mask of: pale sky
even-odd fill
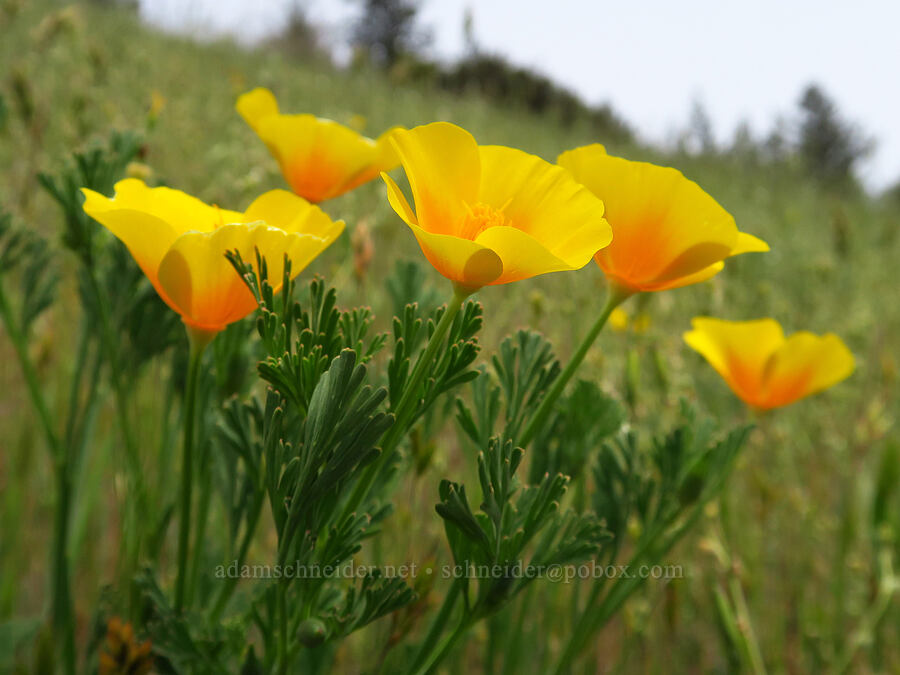
[[[421,0],[420,22],[432,31],[431,57],[447,60],[460,56],[463,50],[463,16],[471,8],[476,41],[483,51],[503,54],[515,63],[534,67],[580,94],[589,103],[609,102],[645,141],[664,144],[686,125],[694,100],[700,101],[708,113],[719,141],[729,141],[739,121],[748,120],[756,136],[768,133],[777,115],[792,116],[803,85],[815,80],[835,99],[844,117],[856,122],[879,143],[874,156],[861,167],[861,176],[870,187],[880,189],[900,180],[900,4],[892,0],[756,0],[748,3],[725,0],[616,0]],[[154,23],[183,30],[233,34],[248,43],[278,29],[288,8],[296,3],[337,45],[346,40],[358,3],[350,0],[141,0],[141,14]]]

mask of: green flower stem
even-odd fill
[[[3,286],[0,282],[0,313],[20,364],[32,404],[37,412],[43,430],[54,467],[57,486],[53,541],[51,549],[51,598],[53,625],[61,645],[64,672],[73,675],[76,670],[77,652],[75,644],[75,627],[74,608],[71,594],[68,543],[70,515],[71,485],[67,453],[55,430],[52,418],[41,388],[36,370],[28,352],[27,339],[17,322]]]
[[[21,366],[30,398],[37,413],[51,454],[56,461],[62,457],[62,447],[55,431],[53,422],[43,394],[35,368],[28,352],[27,341],[15,319],[1,282],[0,285],[0,313]]]
[[[432,622],[426,637],[421,644],[409,670],[415,673],[427,661],[445,628],[458,598],[463,588],[464,579],[457,577],[453,582],[446,596],[438,613]]]
[[[191,523],[191,509],[193,482],[194,431],[196,412],[197,389],[199,370],[203,352],[213,335],[187,328],[190,345],[189,363],[184,401],[185,411],[183,425],[183,454],[181,484],[178,548],[178,573],[175,590],[175,609],[180,612],[184,608],[188,571],[188,559]]]
[[[532,600],[535,596],[535,585],[531,584],[524,590],[519,606],[515,611],[515,624],[511,632],[511,637],[507,636],[502,662],[502,668],[501,675],[514,675],[514,673],[520,672],[519,663],[522,656],[527,653],[529,645],[522,643],[523,634],[526,617],[530,617]]]
[[[133,499],[126,500],[125,522],[122,544],[124,551],[123,558],[120,562],[123,579],[129,586],[138,565],[141,543],[139,520],[146,515],[148,507],[145,484],[143,480],[138,446],[128,414],[128,398],[120,370],[120,352],[106,296],[102,291],[94,267],[86,263],[85,267],[86,275],[100,317],[99,337],[110,368],[110,379],[113,389],[116,414],[125,449],[129,488],[134,495]],[[137,591],[134,587],[131,591],[130,603],[133,611],[138,603]]]
[[[74,607],[71,593],[68,548],[72,487],[68,461],[59,461],[56,466],[57,507],[54,522],[54,537],[52,551],[53,576],[52,587],[52,604],[55,629],[62,632],[62,655],[63,667],[66,673],[75,674],[77,657],[74,632]]]
[[[573,632],[554,671],[558,675],[571,672],[571,664],[588,642],[591,636],[604,625],[621,607],[630,596],[641,586],[644,580],[637,577],[630,578],[618,578],[606,594],[600,599],[604,585],[595,583],[583,612],[576,623],[577,628]],[[708,500],[702,500],[695,505],[689,515],[683,519],[673,533],[664,538],[666,529],[673,523],[669,521],[661,524],[643,536],[643,542],[633,554],[626,566],[629,569],[637,569],[643,564],[657,560],[672,548],[688,530],[692,528],[701,515]],[[657,546],[653,545],[658,542],[662,542]]]
[[[201,553],[205,536],[211,497],[211,480],[200,480],[200,493],[196,519],[194,525],[193,549],[194,553],[192,560],[186,591],[186,601],[189,606],[192,602],[199,582],[200,568],[203,558]],[[202,473],[206,467],[200,466]]]
[[[433,672],[436,667],[447,657],[457,642],[468,630],[477,621],[476,617],[470,614],[465,614],[453,632],[443,639],[420,667],[414,671],[414,675],[427,675]]]
[[[237,564],[239,571],[244,563],[261,514],[264,502],[264,498],[258,498],[250,516],[239,548],[237,559]],[[236,587],[240,575],[227,577],[222,585],[210,616],[212,622],[218,622]]]
[[[82,319],[79,335],[75,370],[70,385],[69,399],[67,409],[65,440],[67,447],[72,447],[77,431],[79,401],[85,367],[87,361],[90,336],[86,320]]]
[[[454,285],[454,294],[436,327],[424,351],[419,358],[407,382],[400,400],[393,411],[395,419],[393,424],[384,435],[381,444],[381,454],[366,470],[344,508],[339,522],[355,511],[365,499],[381,470],[393,456],[394,449],[406,432],[406,422],[418,400],[418,391],[430,365],[460,310],[463,302],[473,291],[469,289]]]
[[[279,624],[278,635],[277,659],[279,675],[287,675],[288,671],[288,621],[286,605],[287,583],[282,580],[276,592],[276,600]]]
[[[193,601],[200,575],[200,567],[203,560],[201,552],[205,538],[208,516],[212,492],[212,480],[204,480],[199,483],[200,492],[197,516],[194,523],[193,554],[186,592],[186,601],[189,607]],[[200,468],[201,472],[205,472],[209,462],[208,451],[201,450],[200,456],[202,464]]]
[[[408,379],[403,394],[394,411],[395,423],[387,432],[383,444],[383,457],[390,455],[398,442],[405,433],[405,424],[414,407],[418,400],[418,391],[428,370],[443,342],[453,322],[461,309],[463,301],[471,294],[471,290],[455,286],[454,294],[436,327],[423,353],[417,361],[412,373]]]
[[[763,657],[752,624],[745,596],[739,579],[733,573],[728,583],[736,615],[738,619],[738,626],[744,649],[746,652],[751,670],[755,675],[767,675]]]
[[[163,404],[160,423],[161,427],[159,441],[155,456],[159,467],[168,467],[174,464],[173,456],[179,431],[180,419],[176,404],[178,398],[175,394],[178,389],[176,371],[173,367],[164,385]],[[160,504],[165,503],[169,490],[171,476],[166,470],[159,470],[153,487],[151,499],[153,503]],[[159,561],[160,550],[164,542],[162,537],[154,535],[150,540],[152,546],[148,548],[146,554],[150,560]],[[153,513],[154,532],[162,531],[166,526],[167,518],[166,514]],[[173,361],[175,357],[173,349]]]
[[[100,312],[101,324],[100,336],[105,350],[109,356],[111,375],[116,404],[116,412],[119,419],[119,425],[133,470],[140,471],[137,445],[127,413],[127,398],[125,389],[119,369],[118,342],[114,333],[111,319],[105,296],[102,292],[93,269],[88,266],[87,273],[91,289]],[[141,481],[137,480],[137,485],[142,485]],[[134,477],[139,478],[139,474]]]
[[[837,666],[833,672],[840,675],[850,670],[857,651],[868,644],[870,636],[875,635],[879,625],[887,614],[891,607],[893,596],[900,591],[900,579],[893,573],[893,559],[891,550],[886,546],[878,553],[880,577],[876,596],[861,617],[856,630],[852,632],[846,644],[837,659]]]
[[[533,439],[535,435],[546,421],[560,395],[579,367],[614,309],[634,293],[632,291],[611,283],[605,305],[600,315],[581,343],[563,372],[556,378],[551,389],[545,396],[536,412],[527,425],[518,442],[519,447],[525,448]]]

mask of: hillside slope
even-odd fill
[[[589,358],[589,373],[622,398],[628,354],[640,359],[640,373],[628,380],[635,399],[630,414],[652,425],[663,425],[683,396],[731,424],[747,420],[749,415],[710,368],[682,344],[681,334],[698,313],[736,320],[773,316],[790,331],[837,332],[857,356],[857,373],[834,390],[762,419],[737,475],[729,502],[732,518],[747,524],[734,550],[744,561],[751,610],[764,650],[775,661],[790,660],[808,639],[831,629],[831,614],[817,609],[832,590],[833,564],[845,566],[837,535],[847,517],[864,519],[881,446],[900,410],[896,396],[900,315],[896,297],[896,262],[900,257],[898,209],[860,197],[846,199],[824,192],[791,165],[765,165],[751,155],[665,156],[646,147],[608,147],[612,153],[674,165],[698,182],[734,215],[741,229],[768,240],[771,253],[742,256],[709,283],[648,298],[626,307],[633,315],[639,307],[649,317],[648,328],[605,334]],[[377,72],[337,72],[290,60],[276,52],[243,50],[228,42],[199,44],[142,27],[130,13],[83,5],[64,7],[34,0],[13,14],[0,8],[0,88],[9,113],[0,133],[0,205],[26,224],[54,237],[58,213],[36,183],[36,172],[57,166],[68,154],[113,128],[144,128],[152,101],[164,102],[146,141],[145,163],[155,179],[224,206],[243,207],[263,190],[285,186],[273,159],[233,109],[237,95],[258,85],[273,89],[285,111],[310,112],[344,122],[364,118],[366,132],[374,136],[390,126],[449,120],[469,129],[480,142],[515,146],[552,160],[565,149],[606,139],[593,137],[585,124],[567,128],[521,111],[496,108],[476,97],[453,97],[422,86],[396,84]],[[346,219],[349,233],[311,268],[342,288],[341,302],[371,304],[384,328],[391,305],[383,281],[398,259],[422,260],[413,237],[388,206],[381,181],[324,205],[332,216]],[[644,672],[644,668],[678,671],[717,663],[715,610],[708,586],[713,565],[694,540],[676,554],[690,573],[677,595],[663,601],[679,609],[680,620],[658,611],[650,620],[637,611],[626,629],[633,640],[617,649],[633,652],[625,672]],[[511,328],[527,325],[546,333],[565,357],[599,311],[604,291],[601,273],[591,264],[579,273],[556,275],[480,292],[486,315],[484,342],[488,354]],[[17,368],[0,336],[0,488],[14,481],[38,491],[45,482],[39,466],[25,459],[33,439],[22,429],[21,416],[27,408]],[[33,569],[22,589],[0,587],[0,617],[38,611],[44,533],[25,534],[47,514],[40,504],[23,512],[5,506],[3,530],[24,543],[4,553],[3,569]],[[55,314],[43,328],[42,349],[64,364],[69,347],[64,314]],[[375,258],[362,279],[355,278],[351,239],[361,224],[371,234]],[[847,593],[864,598],[873,552],[860,534],[850,558],[862,572]],[[411,494],[410,513],[430,511],[434,494]],[[443,293],[449,289],[429,267],[429,283]],[[895,644],[888,663],[900,660]]]

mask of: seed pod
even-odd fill
[[[315,617],[311,617],[303,621],[298,628],[297,636],[300,643],[307,647],[317,647],[324,643],[327,638],[327,627],[321,620]]]

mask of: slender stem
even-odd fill
[[[717,583],[713,590],[715,603],[719,614],[719,619],[725,634],[730,643],[729,647],[735,652],[739,652],[741,648],[742,639],[738,621],[730,600],[726,591],[721,583]]]
[[[286,675],[288,671],[288,625],[287,612],[285,598],[287,590],[287,585],[282,581],[276,591],[276,600],[279,624],[278,635],[278,671],[279,675]]]
[[[558,675],[570,672],[572,663],[587,643],[591,635],[602,627],[624,603],[645,581],[639,577],[623,578],[619,577],[597,605],[603,585],[595,584],[585,607],[554,671]],[[665,531],[672,523],[667,521],[657,526],[653,532],[648,531],[642,538],[643,542],[634,553],[627,564],[625,569],[637,570],[645,559],[650,560],[656,559],[668,552],[693,525],[700,516],[704,506],[708,500],[702,500],[695,505],[688,516],[684,518],[671,534],[666,535]],[[661,541],[657,547],[653,545]]]
[[[187,604],[191,605],[199,582],[201,564],[203,560],[202,549],[205,536],[211,497],[211,480],[202,480],[199,485],[200,493],[196,519],[194,524],[193,555],[186,593]],[[200,466],[201,475],[205,471],[206,466]]]
[[[195,414],[197,394],[197,383],[202,354],[208,340],[204,341],[205,335],[200,335],[188,328],[190,347],[189,363],[184,401],[185,411],[183,443],[183,454],[180,499],[180,510],[178,548],[178,572],[175,591],[175,609],[180,612],[184,606],[188,571],[187,566],[189,547],[191,519],[191,508],[193,481],[193,453]]]
[[[147,515],[148,503],[145,484],[143,480],[138,446],[128,414],[128,398],[121,371],[119,343],[116,338],[106,295],[101,289],[95,269],[91,264],[85,264],[85,273],[99,313],[99,336],[108,362],[118,424],[124,442],[129,493],[133,493],[134,497],[126,500],[122,544],[124,553],[120,561],[122,578],[130,588],[130,601],[133,611],[138,603],[137,589],[131,586],[131,580],[137,568],[142,543],[138,521]]]
[[[438,644],[437,648],[418,669],[414,671],[414,675],[427,675],[433,672],[436,667],[447,657],[461,636],[465,634],[476,619],[474,616],[468,614],[463,616],[456,628],[452,633],[447,636]]]
[[[54,629],[61,641],[65,672],[70,675],[75,673],[77,654],[75,643],[75,622],[73,601],[71,595],[68,550],[69,518],[71,491],[71,480],[66,449],[61,443],[54,428],[53,421],[39,382],[36,370],[28,352],[27,339],[16,320],[2,284],[0,282],[0,313],[19,361],[30,397],[40,420],[54,467],[57,485],[56,506],[52,552],[51,600]]]
[[[74,632],[74,608],[71,595],[68,547],[70,517],[71,485],[68,462],[59,460],[56,467],[57,501],[54,528],[54,537],[52,559],[52,600],[54,627],[62,634],[62,644],[63,666],[66,673],[74,674],[77,657]]]
[[[507,638],[502,663],[501,675],[512,675],[520,670],[518,666],[521,657],[528,652],[527,645],[522,643],[524,627],[526,618],[531,616],[530,611],[532,600],[535,596],[535,585],[531,584],[524,590],[519,607],[515,612],[516,618],[512,633],[512,639]]]
[[[177,384],[178,380],[176,368],[172,367],[169,376],[164,385],[165,389],[163,397],[163,410],[161,414],[161,429],[159,446],[157,452],[157,466],[162,468],[157,473],[152,498],[154,503],[161,504],[166,502],[169,490],[170,473],[162,467],[169,467],[174,463],[172,457],[180,425],[183,419],[183,406],[174,416],[172,411],[175,407]],[[164,536],[154,536],[151,540],[152,548],[148,548],[147,554],[150,560],[158,561],[161,548],[164,542]],[[154,513],[154,532],[165,534],[167,516],[164,509],[161,518],[159,513]]]
[[[67,410],[65,440],[67,447],[72,447],[77,430],[79,401],[84,371],[87,360],[90,336],[87,321],[83,319],[80,328],[74,374],[71,381],[69,398]]]
[[[417,361],[412,373],[408,379],[400,400],[393,411],[395,417],[394,422],[383,438],[381,444],[381,455],[367,468],[342,511],[341,521],[356,510],[366,497],[380,472],[393,456],[393,451],[405,433],[407,419],[418,399],[419,388],[435,356],[460,309],[464,300],[471,294],[471,290],[454,286],[454,294],[436,327],[425,349]]]
[[[210,480],[202,480],[199,485],[200,493],[196,519],[194,523],[193,554],[186,592],[186,600],[189,607],[192,603],[199,580],[201,563],[203,562],[202,549],[205,536],[212,491]],[[201,463],[199,468],[201,473],[205,473],[208,468],[208,452],[205,447],[201,446],[199,455]]]
[[[874,636],[878,627],[891,605],[894,594],[900,591],[900,580],[894,574],[892,570],[893,566],[891,551],[886,547],[878,556],[881,561],[880,567],[881,571],[877,594],[870,606],[864,611],[857,628],[851,635],[837,659],[837,665],[833,672],[837,674],[845,673],[851,668],[856,652],[869,641],[870,637]]]
[[[433,360],[444,339],[461,308],[464,301],[472,292],[455,286],[454,294],[436,327],[423,353],[417,361],[413,371],[408,380],[402,396],[394,412],[395,416],[395,425],[388,431],[388,435],[397,428],[395,435],[402,436],[405,430],[402,428],[407,416],[412,412],[412,407],[418,400],[418,391]]]
[[[35,367],[28,353],[27,340],[16,321],[1,282],[0,284],[0,314],[6,326],[8,334],[16,352],[33,406],[37,412],[51,454],[55,460],[60,458],[62,451],[60,442],[54,429],[54,425],[41,388]]]
[[[414,671],[421,667],[430,655],[448,622],[457,600],[461,593],[464,581],[461,577],[456,577],[453,582],[438,613],[435,617],[424,640],[421,644],[409,670]]]
[[[733,642],[748,670],[756,675],[766,675],[764,661],[752,623],[748,606],[739,575],[739,562],[729,551],[725,534],[725,525],[727,512],[725,495],[721,495],[719,501],[719,512],[718,523],[714,527],[712,538],[723,571],[727,576],[727,594],[722,583],[716,590],[716,601],[725,623],[726,631]]]
[[[119,419],[119,424],[130,462],[132,471],[136,472],[134,479],[139,479],[139,460],[137,444],[130,424],[128,420],[126,391],[121,376],[118,352],[118,343],[115,337],[105,296],[101,291],[93,268],[87,267],[87,274],[93,294],[100,312],[101,324],[100,336],[105,350],[109,356],[111,375],[116,405],[116,412]],[[136,488],[142,490],[142,481],[135,480]]]
[[[604,326],[613,310],[626,299],[631,296],[634,292],[611,283],[606,302],[600,315],[575,352],[565,369],[555,380],[552,387],[542,400],[540,406],[528,423],[519,440],[519,446],[525,448],[529,444],[545,422],[562,392],[579,367]]]
[[[242,567],[254,533],[257,526],[265,498],[261,497],[256,500],[251,516],[248,520],[239,550],[237,560],[237,567],[239,571]],[[226,577],[218,595],[211,614],[211,621],[218,622],[237,585],[240,575]]]
[[[763,657],[753,627],[744,593],[741,587],[740,581],[733,573],[728,585],[738,622],[738,627],[752,672],[756,675],[767,675]]]

